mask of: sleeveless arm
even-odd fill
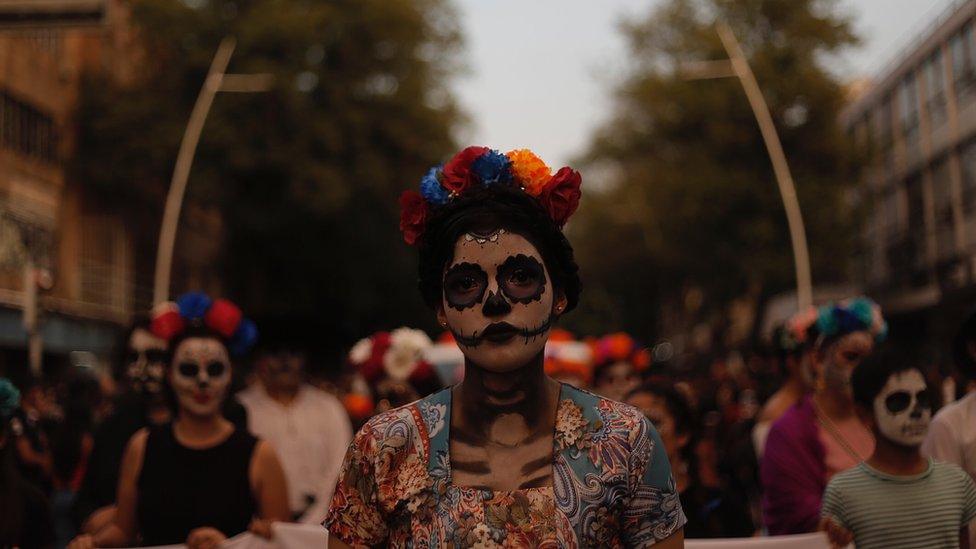
[[[260,519],[274,521],[290,521],[290,515],[286,479],[280,462],[273,447],[265,441],[258,441],[251,462],[250,473],[252,490],[258,505]]]
[[[137,527],[136,509],[138,500],[138,490],[137,485],[145,457],[145,452],[148,436],[148,430],[144,428],[136,432],[131,438],[124,453],[120,470],[117,497],[117,509],[114,520],[94,535],[94,545],[101,547],[122,547],[133,543],[136,539]]]

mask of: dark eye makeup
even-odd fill
[[[198,377],[201,369],[201,365],[194,362],[183,362],[178,365],[178,370],[181,376],[194,378]],[[228,366],[221,361],[210,361],[205,366],[205,370],[209,377],[213,378],[222,376]]]
[[[482,301],[488,285],[488,274],[479,266],[471,263],[459,263],[452,266],[444,276],[443,289],[444,295],[448,305],[457,310],[462,310],[474,306]]]
[[[908,408],[911,404],[912,396],[908,391],[896,391],[885,398],[885,407],[890,413],[895,414],[902,412]],[[931,404],[929,397],[928,391],[923,390],[915,394],[919,408],[925,409],[930,408]]]
[[[521,254],[509,257],[498,269],[497,280],[500,289],[512,302],[524,304],[540,300],[545,291],[546,278],[543,265],[535,258]]]

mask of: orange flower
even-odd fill
[[[534,197],[539,196],[551,177],[551,169],[538,157],[528,149],[521,149],[508,152],[506,155],[512,164],[511,170],[516,180],[528,194]]]

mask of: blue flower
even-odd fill
[[[837,332],[837,322],[835,316],[836,305],[832,304],[829,304],[822,307],[818,310],[818,317],[816,322],[816,326],[818,333],[826,337],[831,337]]]
[[[20,392],[7,378],[0,378],[0,418],[4,419],[9,418],[20,405]]]
[[[243,319],[234,334],[229,343],[228,348],[232,355],[237,356],[242,356],[256,343],[258,336],[258,332],[254,323],[248,319]]]
[[[181,316],[190,321],[201,320],[205,315],[212,303],[211,299],[204,293],[198,291],[184,294],[177,299],[177,303]]]
[[[450,196],[447,190],[441,184],[438,176],[441,167],[437,166],[430,169],[426,175],[421,179],[420,188],[421,194],[428,203],[432,205],[442,205],[446,203]]]
[[[504,155],[496,151],[492,150],[475,159],[471,167],[472,172],[477,176],[484,186],[501,185],[507,185],[512,181],[511,166],[511,161]]]
[[[852,300],[847,307],[850,312],[859,319],[866,326],[870,326],[873,322],[873,302],[865,298],[861,297]]]

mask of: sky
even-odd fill
[[[462,143],[483,145],[502,150],[529,147],[553,167],[563,166],[584,149],[592,130],[609,116],[614,83],[620,80],[625,68],[625,43],[619,30],[619,22],[647,14],[661,0],[455,0],[466,38],[467,73],[456,81],[455,89],[472,122],[460,135]],[[955,0],[841,0],[840,7],[855,15],[856,28],[863,40],[862,46],[844,56],[835,69],[847,79],[876,76],[878,71]]]

